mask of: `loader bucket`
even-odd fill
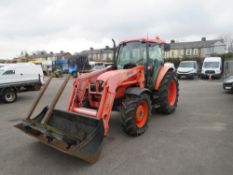
[[[100,155],[101,150],[104,136],[104,131],[103,124],[102,120],[95,118],[85,116],[81,116],[74,113],[65,111],[59,110],[54,109],[51,116],[46,124],[40,124],[43,118],[48,109],[46,106],[34,119],[30,119],[24,120],[20,123],[14,126],[15,127],[36,138],[42,142],[52,147],[65,153],[70,155],[75,156],[88,162],[93,163],[97,161]]]

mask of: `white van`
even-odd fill
[[[181,61],[177,70],[177,77],[180,78],[184,77],[187,78],[193,78],[191,79],[196,78],[194,77],[198,75],[198,66],[197,61]]]
[[[8,64],[0,64],[0,68],[7,65]]]
[[[0,68],[0,84],[6,83],[17,82],[31,81],[40,79],[41,84],[45,83],[44,82],[44,77],[42,69],[40,65],[37,65],[29,63],[19,63],[17,64],[9,64],[4,66]]]
[[[222,73],[222,61],[221,57],[206,57],[204,60],[202,67],[201,74],[201,78],[210,78],[208,77],[215,78],[220,78]]]
[[[5,102],[10,103],[14,102],[16,100],[17,96],[17,92],[19,92],[23,89],[30,90],[39,90],[44,82],[44,77],[42,69],[40,65],[36,65],[31,63],[19,63],[17,64],[10,64],[0,67],[0,98],[2,98]]]

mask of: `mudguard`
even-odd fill
[[[168,71],[174,71],[173,67],[167,65],[163,65],[160,69],[157,77],[155,81],[155,87],[154,85],[156,91],[157,90],[158,90],[162,81],[164,77]]]
[[[137,87],[130,87],[132,88],[128,88],[125,93],[127,95],[135,95],[139,96],[143,93],[147,93],[151,94],[151,91],[149,89]]]

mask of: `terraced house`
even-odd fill
[[[80,53],[88,56],[89,61],[111,61],[113,57],[113,49],[108,46],[104,47],[106,48],[100,49],[95,49],[91,47],[90,50],[85,50]]]
[[[222,39],[212,40],[206,40],[206,38],[204,36],[200,41],[184,42],[175,42],[175,40],[171,40],[170,47],[171,47],[170,51],[166,52],[165,53],[165,58],[184,58],[203,57],[201,58],[207,57],[213,54],[221,54],[225,53],[226,46],[223,40]]]

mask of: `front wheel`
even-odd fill
[[[145,94],[140,95],[142,96],[127,96],[125,101],[122,104],[121,112],[122,126],[124,132],[129,135],[134,136],[138,136],[142,134],[146,131],[148,121],[151,115],[151,101],[149,95]]]
[[[15,90],[11,89],[6,89],[3,93],[3,98],[4,102],[8,103],[12,103],[16,101],[17,97],[17,92]]]
[[[169,114],[175,111],[177,105],[179,93],[179,85],[178,80],[176,76],[175,72],[169,71],[164,77],[160,85],[159,90],[155,92],[155,96],[157,96],[157,98],[155,101],[155,106],[157,106],[157,110],[162,113]]]

